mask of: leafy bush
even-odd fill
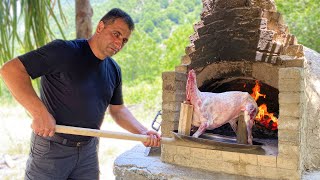
[[[319,29],[320,25],[320,0],[276,0],[276,4],[279,12],[283,15],[286,23],[289,27],[290,33],[294,34],[297,38],[299,44],[302,44],[310,48],[320,52],[320,33]]]
[[[150,82],[146,81],[142,81],[138,82],[134,81],[130,83],[126,84],[123,85],[123,92],[125,104],[131,105],[138,104],[143,104],[145,108],[150,108],[152,109],[161,107],[162,99],[161,93],[162,87],[162,79],[160,78],[156,78],[155,80]]]

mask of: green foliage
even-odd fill
[[[44,45],[50,41],[54,36],[54,34],[51,29],[51,25],[49,22],[49,18],[52,18],[63,38],[65,38],[60,25],[61,21],[58,20],[66,21],[61,9],[61,5],[59,0],[54,3],[49,0],[44,0],[40,1],[36,0],[21,1],[11,0],[3,0],[0,4],[0,31],[1,29],[0,39],[1,43],[0,44],[0,68],[4,63],[15,57],[18,51],[27,52]],[[53,12],[54,6],[60,13],[60,20]],[[3,87],[3,84],[0,88],[0,95]],[[38,84],[38,80],[37,82],[34,84]]]
[[[286,23],[289,27],[290,33],[294,34],[298,38],[298,43],[313,49],[320,52],[320,33],[319,29],[320,25],[320,0],[276,0],[276,4],[279,12],[283,15]]]
[[[182,12],[177,9],[172,8],[168,8],[167,15],[170,20],[177,24],[179,24],[179,22],[182,22],[182,18],[181,16]]]
[[[147,33],[153,32],[153,31],[155,27],[152,21],[150,20],[148,20],[148,22],[147,20],[143,26],[143,30]]]
[[[156,42],[151,38],[144,32],[138,28],[134,32],[128,43],[121,52],[114,57],[118,62],[122,69],[122,73],[123,77],[125,83],[129,83],[133,81],[139,81],[150,80],[157,76],[157,72],[159,72],[159,69],[157,65],[157,61],[158,61],[161,53],[158,49]]]
[[[3,0],[0,4],[0,25],[1,32],[0,41],[1,39],[0,48],[0,52],[1,56],[0,61],[0,65],[9,60],[12,59],[15,54],[16,50],[16,44],[20,45],[25,51],[29,51],[41,46],[45,44],[51,40],[54,36],[49,23],[49,17],[52,18],[63,36],[62,30],[60,25],[56,16],[53,12],[53,7],[57,6],[57,10],[61,11],[61,6],[59,1],[55,4],[49,0],[38,1],[38,0],[19,1],[13,0]],[[61,13],[60,19],[64,20],[63,14]]]
[[[155,108],[159,109],[161,106],[161,100],[162,96],[161,95],[162,85],[162,81],[161,77],[158,76],[158,77],[154,79],[155,80],[151,82],[145,81],[133,81],[129,83],[124,85],[123,88],[124,100],[126,104],[143,104],[146,108],[150,109],[149,108],[153,109]]]
[[[114,7],[118,7],[124,10],[130,14],[134,20],[137,27],[141,28],[152,38],[158,43],[161,44],[163,40],[167,39],[170,35],[175,26],[179,26],[186,23],[194,23],[198,21],[200,12],[202,8],[201,0],[176,0],[172,1],[166,0],[131,0],[124,3],[118,0],[116,1],[111,1],[103,2],[99,4],[93,2],[92,5],[95,12],[94,14],[93,21],[94,23],[98,22],[99,18],[109,10]],[[189,21],[188,15],[192,15],[192,22]],[[153,23],[149,22],[152,21]]]
[[[164,56],[162,61],[162,69],[163,71],[167,71],[171,70],[176,66],[180,64],[181,57],[185,54],[185,49],[188,44],[189,46],[189,41],[188,37],[194,32],[191,24],[187,24],[179,26],[175,31],[174,31],[170,37],[170,38],[165,41],[164,40],[165,51]]]
[[[168,7],[169,3],[169,1],[167,0],[160,0],[160,7],[164,9]]]

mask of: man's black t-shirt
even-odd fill
[[[74,40],[70,41],[56,40],[36,50],[30,52],[18,57],[25,67],[29,75],[34,79],[41,76],[41,84],[40,95],[43,102],[55,119],[57,124],[62,125],[99,129],[103,120],[105,112],[109,104],[118,105],[123,104],[122,93],[122,86],[120,66],[111,58],[107,58],[103,60],[98,59],[92,52],[87,40]],[[89,137],[60,134],[59,135],[68,139],[76,141],[88,140]]]

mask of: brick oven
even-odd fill
[[[253,141],[263,140],[263,146],[269,147],[262,151],[248,150],[244,151],[236,148],[195,148],[165,144],[161,144],[161,156],[144,156],[143,152],[144,147],[140,146],[119,156],[114,162],[114,173],[117,179],[302,179],[320,179],[320,61],[320,54],[299,44],[295,36],[291,34],[281,16],[277,11],[273,0],[203,0],[203,9],[200,22],[194,24],[194,34],[190,36],[190,44],[186,48],[180,64],[171,72],[163,72],[162,119],[161,128],[162,136],[171,137],[173,131],[178,130],[181,103],[186,99],[187,70],[194,69],[197,75],[197,86],[201,91],[214,92],[223,92],[233,90],[251,92],[257,81],[260,86],[260,93],[267,96],[257,99],[258,106],[265,103],[269,111],[277,118],[264,124],[258,120],[253,128]],[[228,126],[222,126],[212,133],[222,133],[226,136],[230,136]]]
[[[265,99],[261,98],[263,102],[257,104],[267,103],[269,112],[273,112],[277,119],[277,126],[274,130],[276,145],[276,153],[257,154],[253,151],[243,152],[193,148],[163,144],[161,150],[161,158],[162,162],[206,170],[260,178],[283,179],[299,179],[305,171],[320,169],[320,124],[319,119],[320,105],[319,57],[315,57],[315,52],[298,44],[296,37],[290,33],[281,15],[277,10],[273,0],[203,0],[203,9],[200,22],[194,24],[194,34],[190,36],[191,43],[186,49],[180,65],[176,67],[174,72],[163,72],[163,96],[161,132],[163,136],[170,137],[171,132],[178,129],[180,106],[186,96],[185,91],[188,70],[192,69],[196,70],[198,87],[201,91],[214,92],[221,92],[233,90],[246,91],[252,94],[252,89],[257,79],[261,86],[261,93],[266,95]],[[258,137],[260,131],[256,131],[253,135],[254,139]]]

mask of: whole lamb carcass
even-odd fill
[[[256,116],[258,109],[257,105],[254,99],[247,92],[235,91],[230,91],[222,93],[200,92],[197,86],[196,79],[196,75],[194,70],[190,70],[188,74],[188,78],[186,87],[187,99],[194,107],[192,123],[193,126],[199,127],[197,131],[193,135],[193,137],[198,137],[205,132],[206,129],[211,130],[219,127],[229,122],[232,128],[236,133],[237,127],[237,120],[242,110],[244,113],[244,118],[248,135],[248,144],[252,144],[252,128],[255,116]]]

